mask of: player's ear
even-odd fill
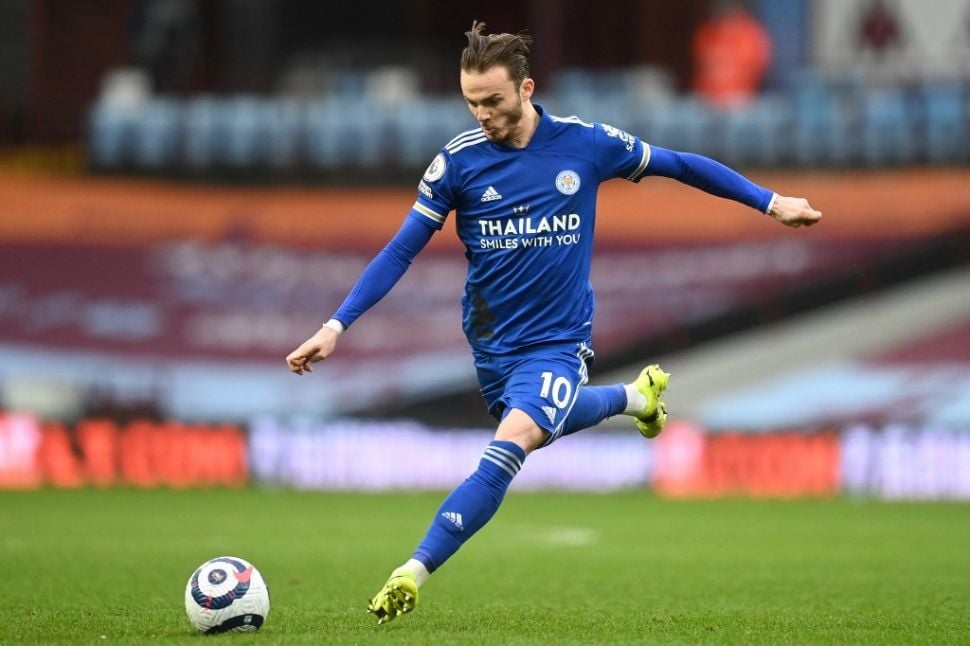
[[[521,99],[526,100],[530,99],[534,91],[535,85],[534,80],[530,78],[525,78],[520,85],[520,95]]]

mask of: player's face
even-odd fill
[[[534,80],[526,78],[517,89],[504,66],[496,66],[482,73],[462,71],[460,81],[463,96],[471,112],[479,123],[485,136],[489,141],[514,145],[516,140],[525,135],[528,124],[523,122],[524,102],[530,100],[534,87]]]

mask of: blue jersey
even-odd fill
[[[650,147],[638,138],[608,125],[552,116],[536,105],[540,121],[527,147],[519,149],[488,141],[480,129],[467,131],[450,141],[433,160],[419,185],[418,198],[408,215],[439,230],[454,210],[458,235],[464,245],[468,266],[466,286],[462,301],[464,331],[474,350],[500,355],[538,344],[589,340],[594,313],[594,298],[589,279],[598,188],[602,182],[617,177],[639,182],[650,159]]]

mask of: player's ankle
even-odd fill
[[[627,405],[622,414],[635,416],[642,414],[648,403],[645,395],[637,389],[634,383],[623,385],[627,398]]]
[[[394,573],[398,573],[407,572],[413,575],[416,583],[419,587],[430,577],[430,573],[422,562],[416,559],[411,558],[404,564],[394,570]]]

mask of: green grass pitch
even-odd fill
[[[0,494],[0,643],[201,643],[200,639],[265,644],[466,644],[749,643],[941,644],[970,643],[970,504],[831,501],[663,501],[641,491],[601,495],[511,493],[493,522],[425,584],[417,611],[381,627],[364,611],[365,603],[420,539],[443,494],[350,495],[249,489],[234,491],[53,491]],[[249,559],[262,571],[272,591],[272,608],[266,625],[256,634],[203,637],[193,632],[184,615],[182,596],[187,577],[202,561],[226,553]]]

